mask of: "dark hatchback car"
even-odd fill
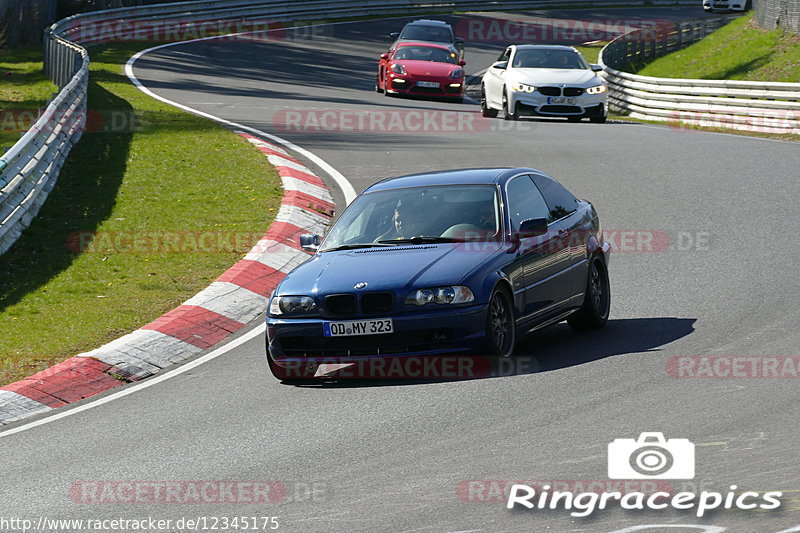
[[[389,35],[394,41],[389,51],[396,49],[397,45],[403,42],[428,42],[446,45],[453,48],[456,52],[459,60],[464,58],[464,40],[456,36],[451,26],[443,21],[421,19],[406,24],[401,32],[394,32]]]
[[[611,297],[607,270],[611,245],[603,241],[599,219],[591,203],[578,199],[551,177],[529,167],[457,170],[417,174],[382,180],[367,189],[343,212],[320,245],[318,236],[305,235],[301,240],[306,249],[316,248],[316,254],[283,278],[270,299],[267,320],[267,360],[275,377],[288,381],[313,377],[315,365],[363,358],[478,354],[496,357],[511,357],[516,341],[526,333],[566,319],[576,329],[603,327],[608,318]]]

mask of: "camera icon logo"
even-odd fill
[[[695,475],[695,445],[687,439],[671,439],[667,441],[661,432],[642,432],[638,439],[616,439],[608,445],[608,475],[610,479],[693,479]]]

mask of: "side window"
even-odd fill
[[[507,185],[507,191],[508,207],[512,229],[518,230],[521,222],[528,219],[543,218],[548,218],[548,207],[542,195],[539,190],[528,175],[524,175],[512,179]]]
[[[508,61],[510,57],[511,53],[511,48],[508,48],[498,57],[497,62]]]
[[[568,190],[551,178],[543,175],[533,175],[533,180],[543,196],[549,208],[549,221],[551,222],[569,215],[577,210],[577,200]]]

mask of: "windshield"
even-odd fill
[[[382,190],[361,195],[350,205],[331,229],[321,246],[320,251],[349,247],[398,245],[406,242],[475,242],[496,240],[501,231],[500,211],[496,187],[491,185],[449,185]]]
[[[562,69],[588,69],[589,67],[581,55],[574,51],[570,50],[523,49],[518,49],[514,56],[512,67],[517,68],[539,68]]]
[[[444,27],[425,25],[408,25],[403,30],[399,39],[410,40],[418,40],[436,42],[453,43],[452,35],[449,29]]]
[[[423,46],[402,46],[395,51],[395,60],[411,60],[439,62],[456,64],[457,60],[456,54],[442,48]]]

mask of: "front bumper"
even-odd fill
[[[510,95],[509,107],[513,110],[515,105],[518,113],[523,116],[575,116],[586,117],[607,115],[607,93],[592,95],[586,93],[572,97],[559,97],[548,96],[535,91],[531,93],[523,93],[515,92]],[[559,98],[565,98],[567,102],[555,100]]]
[[[423,310],[369,317],[323,318],[267,318],[267,335],[269,356],[275,364],[284,365],[299,361],[308,362],[330,363],[339,359],[354,360],[379,357],[398,357],[471,352],[482,349],[485,341],[485,327],[486,305],[473,305],[465,307],[461,306],[448,309]],[[335,337],[324,337],[322,322],[342,320],[356,320],[364,318],[392,318],[394,333],[387,334]]]
[[[744,11],[747,4],[745,0],[703,0],[703,6],[706,11],[715,10],[721,10]]]
[[[446,98],[461,98],[464,94],[464,79],[438,78],[424,78],[407,75],[390,74],[386,89],[391,94],[435,97]],[[432,82],[439,83],[439,87],[422,87],[417,84],[420,82]]]

